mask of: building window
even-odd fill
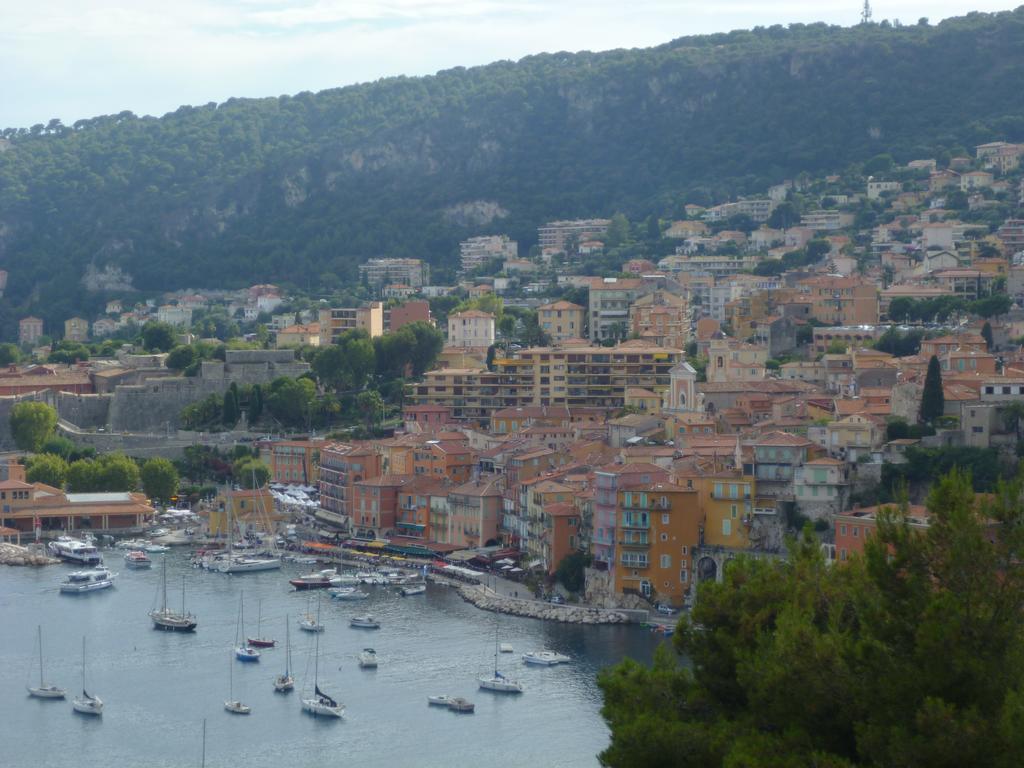
[[[663,513],[661,516],[661,522],[666,525],[670,523],[670,515],[667,513]]]
[[[684,556],[688,554],[688,547],[684,544],[681,548],[681,554]]]
[[[686,569],[682,569],[680,572],[680,582],[685,584],[688,580],[688,574]]]
[[[722,532],[723,536],[731,536],[731,519],[722,519]]]
[[[856,526],[852,526],[852,533],[853,537],[859,537],[859,528]]]
[[[663,569],[671,568],[671,562],[672,560],[671,555],[663,554],[660,558],[660,567]]]
[[[661,533],[660,536],[660,540],[665,543],[668,539],[667,533]]]
[[[840,535],[846,536],[847,532],[847,528],[845,524],[841,524],[843,525],[840,525]]]

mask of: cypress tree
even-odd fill
[[[981,330],[981,335],[985,339],[989,352],[993,349],[994,345],[993,334],[990,323],[986,320]]]
[[[262,389],[260,385],[256,383],[253,387],[250,395],[248,413],[249,424],[255,424],[260,417],[263,409],[263,402]]]
[[[222,420],[225,425],[230,427],[235,425],[238,421],[240,417],[240,413],[236,390],[232,389],[228,389],[224,396],[222,411]]]
[[[920,411],[920,422],[930,423],[944,414],[944,398],[940,365],[936,356],[932,355],[929,362],[923,390]]]

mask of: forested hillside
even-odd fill
[[[323,290],[353,278],[358,261],[374,255],[421,256],[436,264],[452,263],[462,236],[505,231],[529,246],[544,219],[623,212],[631,216],[673,216],[688,201],[709,203],[799,174],[834,169],[889,151],[900,161],[998,138],[1024,141],[1024,10],[997,14],[974,14],[937,25],[792,26],[679,39],[655,49],[544,55],[419,78],[396,78],[323,92],[182,108],[161,118],[118,115],[3,132],[0,155],[0,266],[11,273],[0,322],[23,310],[60,317],[103,296],[82,291],[80,279],[87,268],[120,267],[138,290],[241,285],[264,280]]]

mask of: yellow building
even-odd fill
[[[88,321],[79,317],[74,317],[65,321],[64,326],[64,339],[68,341],[80,342],[84,342],[88,339],[89,327]]]
[[[275,341],[275,348],[281,349],[308,346],[320,346],[320,323],[311,323],[290,326],[278,331]]]
[[[615,585],[620,594],[638,594],[657,602],[681,607],[693,580],[692,556],[700,541],[700,529],[704,521],[697,489],[669,483],[656,483],[651,485],[620,491],[618,495],[618,517],[616,535]]]
[[[332,343],[349,330],[361,329],[366,331],[371,338],[382,336],[384,332],[384,313],[383,302],[373,301],[356,308],[339,308],[323,309],[319,311],[320,340],[322,344]]]
[[[253,490],[226,490],[218,496],[209,514],[209,533],[214,536],[224,536],[228,530],[228,520],[231,519],[235,535],[258,531],[268,533],[274,532],[276,523],[287,518],[275,512],[274,500],[268,487]]]
[[[542,331],[555,343],[571,339],[578,339],[584,337],[585,308],[570,302],[563,300],[537,307],[538,323]]]

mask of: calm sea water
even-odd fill
[[[315,719],[300,711],[301,692],[312,687],[312,636],[297,629],[297,617],[307,609],[310,594],[293,592],[286,580],[311,566],[285,566],[282,571],[230,576],[191,569],[184,551],[155,556],[152,571],[123,569],[119,552],[109,551],[107,561],[120,575],[113,589],[87,595],[61,596],[56,587],[71,566],[0,570],[0,764],[6,768],[77,766],[200,766],[203,718],[207,720],[206,765],[256,768],[340,765],[381,766],[594,766],[608,739],[596,677],[597,670],[627,656],[648,662],[658,641],[642,628],[569,626],[484,613],[463,602],[454,591],[431,585],[426,595],[403,598],[387,587],[365,587],[372,597],[360,602],[321,601],[320,686],[348,707],[344,722]],[[86,685],[106,702],[102,719],[75,715],[69,702],[29,699],[23,686],[38,677],[35,649],[37,623],[43,626],[46,679],[75,693],[81,688],[81,642],[87,637]],[[195,635],[155,632],[147,615],[159,589],[161,557],[167,557],[169,602],[178,607],[185,575],[187,607],[201,622]],[[247,634],[255,635],[258,604],[262,601],[262,636],[277,638],[281,647],[265,650],[258,664],[237,663],[232,656],[240,594],[244,596]],[[499,655],[500,669],[526,686],[521,697],[479,692],[476,678],[492,669],[496,626],[501,641],[513,644],[517,653]],[[275,694],[272,679],[284,669],[285,616],[290,616],[295,693]],[[520,653],[547,647],[573,656],[573,663],[552,668],[526,666]],[[426,705],[428,694],[463,695],[476,703],[476,714],[467,716]],[[235,696],[254,708],[249,717],[224,712],[232,668]],[[384,625],[378,631],[349,628],[348,617],[361,612],[373,612]],[[355,656],[366,645],[376,648],[381,666],[375,671],[359,669]]]

